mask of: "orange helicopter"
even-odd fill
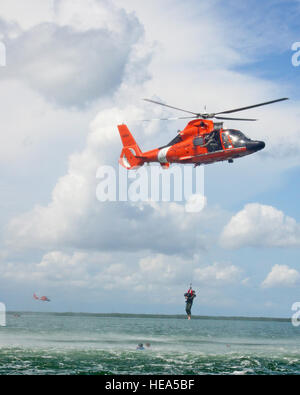
[[[119,131],[123,145],[119,163],[128,170],[138,168],[146,163],[157,162],[164,168],[169,168],[171,163],[192,164],[196,166],[203,164],[208,164],[220,161],[227,161],[231,164],[234,159],[251,154],[263,149],[266,144],[262,141],[251,140],[240,131],[235,129],[223,129],[223,122],[215,122],[210,119],[224,120],[255,121],[257,119],[224,117],[223,114],[228,114],[253,108],[287,100],[289,98],[283,98],[240,108],[214,113],[197,113],[185,110],[152,100],[148,99],[143,100],[170,108],[188,113],[194,115],[188,117],[166,118],[160,120],[184,119],[193,118],[182,131],[179,131],[177,136],[168,144],[162,147],[145,152],[142,152],[126,125],[124,124],[118,126]]]

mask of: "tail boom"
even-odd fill
[[[135,140],[129,130],[127,126],[123,124],[118,126],[118,128],[123,146],[119,161],[120,165],[124,167],[129,170],[139,167],[143,165],[145,161],[143,157],[143,154]]]

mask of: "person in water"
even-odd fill
[[[190,321],[191,317],[191,310],[194,298],[196,297],[195,291],[194,291],[191,286],[187,293],[184,294],[186,301],[186,309],[187,317]]]
[[[138,345],[136,349],[137,350],[144,350],[144,347],[142,343],[138,344]]]

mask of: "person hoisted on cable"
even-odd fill
[[[184,295],[184,296],[186,300],[186,309],[187,317],[190,321],[191,317],[191,310],[194,298],[196,297],[196,293],[195,292],[192,288],[192,284],[191,284],[189,289]]]

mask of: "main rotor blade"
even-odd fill
[[[145,101],[149,102],[163,106],[174,109],[188,113],[192,114],[198,117],[200,114],[186,110],[179,108],[175,107],[159,102],[149,99],[142,99]]]
[[[288,98],[280,98],[282,99],[278,99],[266,102],[253,105],[240,108],[229,110],[221,112],[215,113],[215,115],[222,114],[226,114],[241,111],[253,108],[270,104],[286,100],[288,100]]]
[[[253,119],[239,118],[223,117],[215,116],[214,118],[222,120],[231,120],[246,121],[257,121],[257,119]]]
[[[163,118],[158,118],[146,119],[140,120],[144,122],[157,121],[167,121],[172,120],[185,119],[189,119],[193,118],[194,119],[198,117],[196,116],[192,116],[188,117],[179,117]]]

